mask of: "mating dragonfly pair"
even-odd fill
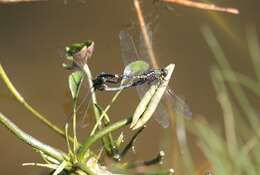
[[[93,81],[93,86],[95,90],[106,91],[117,91],[132,87],[140,86],[146,84],[152,84],[153,82],[163,80],[164,78],[167,74],[167,70],[165,69],[151,69],[135,75],[134,72],[132,75],[128,74],[120,74],[122,75],[116,74],[112,74],[103,72],[98,75]],[[110,87],[109,85],[119,84],[120,82],[120,86],[116,87]]]
[[[165,68],[159,69],[154,69],[156,68],[149,69],[149,63],[150,61],[147,54],[148,50],[145,46],[142,36],[140,38],[140,47],[139,54],[136,48],[134,41],[132,37],[129,33],[125,31],[121,31],[119,34],[119,38],[120,42],[122,58],[126,66],[125,70],[123,74],[112,74],[103,72],[97,75],[93,82],[93,86],[94,90],[107,91],[119,91],[127,88],[136,87],[139,96],[141,99],[149,87],[146,86],[159,81],[163,81],[167,74],[167,70]],[[174,111],[184,116],[191,117],[192,113],[188,105],[179,97],[175,94],[173,90],[167,87],[162,100],[165,103],[160,103],[155,111],[154,118],[163,128],[167,128],[169,125],[169,109]],[[135,72],[130,69],[126,69],[132,64],[138,62],[137,58],[141,58],[145,61],[142,61],[144,66],[142,68],[138,68]],[[152,34],[150,30],[150,39],[152,42]]]

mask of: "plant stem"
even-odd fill
[[[99,112],[96,108],[94,104],[97,104],[97,99],[95,93],[95,89],[93,88],[92,75],[90,70],[87,64],[84,64],[83,69],[86,75],[87,75],[88,83],[90,88],[90,92],[92,97],[91,99],[92,99],[93,106],[96,119],[97,122],[99,118]]]
[[[107,121],[111,122],[110,121],[106,113],[107,113],[107,112],[110,108],[111,106],[120,94],[121,92],[122,91],[118,91],[113,97],[109,105],[106,105],[108,106],[104,109],[106,110],[103,110],[98,120],[94,126],[91,132],[90,136],[94,135],[99,125],[101,125],[101,120],[102,122],[103,118],[107,118],[106,121]],[[109,124],[108,122],[107,124]]]
[[[239,14],[239,10],[235,8],[223,7],[218,6],[214,4],[210,4],[202,2],[197,2],[189,0],[162,0],[162,2],[169,3],[173,3],[185,6],[190,7],[206,10],[214,11],[223,12],[234,14]]]
[[[87,138],[80,149],[79,148],[78,156],[78,160],[81,162],[85,162],[86,159],[85,154],[88,150],[91,145],[92,145],[97,141],[108,134],[112,132],[125,126],[126,126],[131,123],[132,119],[131,117],[127,118],[126,118],[108,126],[103,129],[99,131],[94,135]]]
[[[88,82],[90,89],[92,97],[92,101],[95,117],[97,124],[100,118],[100,114],[101,115],[99,111],[95,105],[96,104],[98,104],[97,101],[95,93],[95,89],[93,88],[92,75],[90,70],[87,64],[84,64],[83,67],[83,69],[85,73],[87,76]],[[113,150],[113,147],[110,145],[115,145],[111,134],[109,133],[108,137],[104,137],[102,140],[104,146],[107,153],[111,154],[111,150]],[[103,129],[102,128],[101,122],[98,126],[99,130]],[[108,117],[105,117],[107,123],[110,123],[110,121]]]
[[[145,48],[146,46],[147,50],[148,58],[149,58],[151,62],[153,67],[158,68],[159,66],[156,60],[155,54],[152,46],[151,39],[152,38],[149,38],[147,27],[143,14],[139,0],[134,0],[134,5],[136,12],[136,13],[139,23],[144,40]]]
[[[17,137],[24,142],[28,144],[34,148],[48,155],[61,162],[65,159],[67,159],[66,155],[65,153],[50,146],[41,142],[35,138],[25,132],[19,128],[11,121],[0,112],[0,122],[8,129]]]
[[[66,142],[68,151],[68,154],[72,155],[73,153],[72,149],[71,148],[68,136],[68,128],[69,126],[67,122],[65,125]]]
[[[78,146],[77,136],[76,125],[76,108],[74,108],[73,111],[73,153],[75,153]]]
[[[107,106],[105,109],[106,110],[99,109],[99,110],[101,114],[99,119],[96,123],[91,132],[90,136],[94,135],[98,127],[101,123],[104,117],[105,121],[104,122],[105,126],[111,125],[110,124],[110,120],[107,114],[107,112],[118,97],[122,91],[118,91],[113,97],[111,101]],[[117,159],[119,150],[118,149],[117,145],[116,145],[115,141],[114,141],[111,133],[108,134],[108,139],[110,146],[109,144],[111,151],[111,152],[113,156],[113,158]],[[98,106],[95,107],[98,108]]]
[[[22,141],[39,151],[40,151],[41,154],[45,154],[46,156],[50,156],[50,158],[52,158],[60,162],[61,163],[65,161],[68,163],[70,162],[65,160],[69,160],[69,158],[65,153],[60,150],[54,148],[49,145],[43,143],[37,139],[28,134],[22,130],[6,117],[0,112],[0,123],[1,123],[8,129],[18,138]],[[94,168],[89,165],[84,164],[79,168],[81,169],[85,172],[86,172],[90,175],[97,175],[90,169],[93,169]]]
[[[32,113],[38,119],[45,124],[51,129],[66,139],[66,136],[65,131],[64,131],[51,122],[44,116],[41,114],[26,102],[19,92],[16,89],[8,77],[3,68],[1,64],[0,65],[0,76],[6,85],[9,91],[14,95],[18,102],[19,102],[24,105],[24,107]],[[74,141],[73,137],[69,136],[68,135],[68,139],[72,144]],[[80,143],[79,144],[80,146]]]
[[[44,116],[41,114],[26,102],[19,92],[16,89],[8,77],[3,68],[1,64],[0,65],[0,75],[2,79],[11,93],[14,95],[18,102],[19,102],[24,105],[24,107],[32,113],[38,119],[45,124],[50,128],[65,138],[65,132],[61,129],[51,122]],[[73,142],[73,138],[71,137],[69,137],[69,139],[72,143]]]

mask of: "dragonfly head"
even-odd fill
[[[167,76],[168,72],[165,68],[162,68],[161,71],[161,77],[163,78]]]
[[[96,78],[92,80],[93,84],[93,88],[96,90],[100,90],[100,91],[104,90],[106,85],[105,84],[105,78],[101,76],[97,76]]]

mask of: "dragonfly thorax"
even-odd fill
[[[149,82],[149,81],[151,82],[157,80],[163,80],[164,78],[165,76],[166,78],[167,72],[165,69],[152,69],[150,70],[149,70],[141,74],[136,76],[136,78],[143,79]]]

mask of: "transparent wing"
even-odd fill
[[[134,41],[132,37],[129,33],[125,31],[121,31],[119,34],[119,37],[121,49],[122,58],[125,65],[137,60],[138,58],[142,58],[145,61],[149,63],[150,62],[148,58],[147,52],[143,51],[139,53],[143,53],[140,55],[139,54],[134,43]],[[169,121],[167,117],[166,111],[163,110],[163,107],[161,103],[158,106],[156,111],[154,115],[156,120],[162,127],[167,128],[169,125]],[[136,88],[137,90],[137,92],[140,98],[142,98],[145,93],[148,89],[148,87],[142,86]],[[140,47],[142,47],[139,51],[141,51],[143,47],[144,50],[145,50],[144,45],[140,45]]]
[[[121,30],[119,34],[119,38],[121,50],[121,54],[124,64],[127,65],[132,62],[136,60],[138,59],[136,58],[140,58],[137,50],[135,46],[134,41],[131,35],[126,31]]]
[[[168,117],[167,110],[165,108],[164,104],[160,103],[158,105],[154,115],[154,119],[164,128],[170,127],[169,126],[169,122],[170,124]],[[150,58],[149,60],[149,55],[148,53],[149,49],[145,44],[144,38],[141,32],[140,31],[139,42],[139,52],[141,57],[152,66]],[[147,26],[147,32],[149,39],[150,42],[153,47],[153,34],[149,26]],[[164,96],[162,100],[165,98]]]
[[[133,62],[139,60],[140,62],[140,57],[136,47],[134,43],[134,41],[132,37],[128,32],[124,31],[120,31],[119,36],[120,45],[121,49],[121,56],[125,66],[124,76],[125,75],[130,77],[143,72],[149,69],[149,66],[146,62],[147,66],[145,69],[137,69],[137,71],[127,71],[127,69]],[[123,82],[123,85],[129,83],[130,79],[128,80],[121,81]],[[131,69],[132,68],[128,69],[131,70]]]
[[[77,112],[78,117],[81,121],[80,122],[79,127],[84,128],[87,126],[86,120],[88,111],[91,101],[92,96],[91,93],[90,89],[87,89],[85,92],[85,94],[81,101],[79,102]]]
[[[190,107],[184,101],[184,100],[176,95],[173,90],[168,87],[164,95],[162,100],[167,100],[167,105],[168,103],[171,107],[171,108],[175,110],[175,112],[181,113],[183,115],[187,117],[191,117],[192,113]],[[140,55],[144,58],[146,62],[151,63],[148,53],[149,48],[146,47],[142,33],[140,33],[140,40],[139,45]],[[153,34],[149,26],[147,26],[147,31],[151,44],[153,43]],[[166,106],[162,105],[165,107],[160,107],[157,109],[165,111],[167,110],[159,108],[166,108]],[[165,118],[167,117],[162,117]]]
[[[167,103],[173,110],[174,108],[175,112],[181,113],[183,115],[187,117],[191,117],[192,113],[190,107],[184,101],[184,100],[176,95],[173,90],[168,87],[162,99],[162,100],[166,101],[167,99]],[[148,55],[149,48],[146,47],[142,33],[140,33],[139,40],[140,40],[139,45],[140,55],[144,58],[146,62],[151,63],[151,61],[149,58],[149,53]],[[153,34],[151,29],[148,25],[147,27],[147,31],[151,44],[153,44]],[[166,111],[166,104],[158,106],[158,110]],[[166,112],[159,112],[164,116]],[[161,118],[163,119],[168,117],[163,117],[159,117],[158,121]],[[155,117],[155,118],[156,119],[158,116]]]
[[[180,114],[188,118],[191,118],[192,116],[192,109],[191,111],[190,106],[185,103],[184,99],[176,95],[174,91],[172,89],[168,88],[166,89],[168,90],[166,90],[164,95],[166,100],[166,97],[168,102],[169,100],[169,104],[173,107],[170,108],[174,109],[175,112]]]
[[[121,56],[123,60],[125,67],[134,61],[138,60],[140,57],[134,43],[134,41],[132,37],[128,32],[124,31],[120,31],[119,36],[121,51]]]
[[[142,34],[142,32],[140,32],[139,41],[139,53],[142,59],[151,65],[152,65],[151,63],[151,59],[150,61],[148,51],[149,49],[145,44],[144,38]],[[149,40],[152,46],[153,46],[153,34],[149,26],[147,26],[147,32]]]

